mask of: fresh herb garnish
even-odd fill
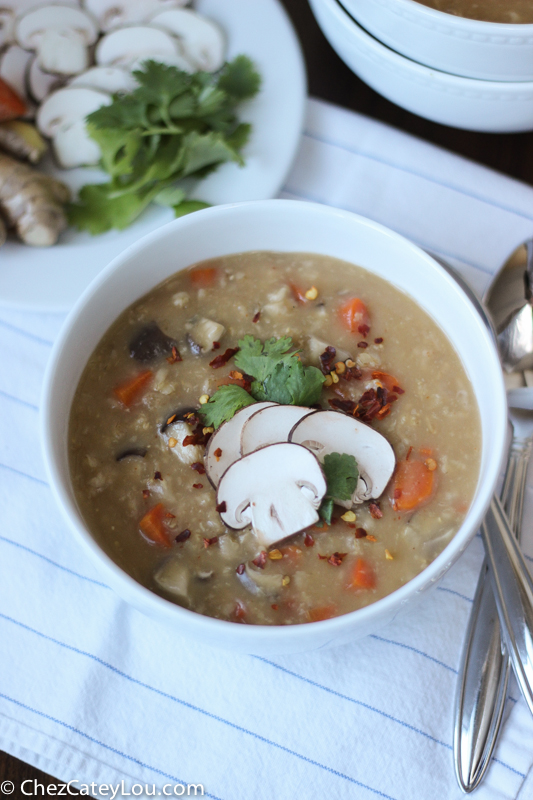
[[[245,389],[236,385],[227,385],[219,388],[206,404],[202,406],[197,412],[206,426],[211,426],[216,429],[224,422],[230,419],[240,410],[245,407],[254,403],[255,401]]]
[[[320,516],[325,520],[327,524],[331,524],[333,508],[335,500],[345,501],[350,499],[356,487],[359,476],[359,472],[355,456],[347,454],[332,453],[325,456],[322,466],[325,474],[327,485],[326,495],[319,509]]]
[[[68,218],[75,227],[97,234],[113,228],[124,229],[153,201],[173,207],[177,216],[205,207],[205,203],[186,199],[185,189],[177,183],[183,179],[205,177],[222,163],[232,161],[244,164],[241,152],[249,137],[251,126],[238,120],[235,110],[239,103],[253,97],[259,90],[260,78],[251,61],[246,56],[239,56],[214,75],[206,72],[187,73],[175,67],[149,61],[133,74],[139,85],[132,93],[114,96],[112,103],[97,110],[87,117],[87,131],[102,149],[101,165],[110,177],[110,182],[85,185],[80,191],[78,202],[70,205]]]

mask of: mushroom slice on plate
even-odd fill
[[[174,34],[179,40],[186,58],[192,62],[197,69],[212,72],[221,68],[224,62],[226,46],[224,33],[216,23],[189,9],[172,9],[156,14],[150,18],[150,22]]]
[[[268,547],[318,522],[318,509],[327,489],[324,475],[318,461],[310,451],[303,447],[288,442],[270,445],[245,456],[231,465],[220,479],[217,495],[217,507],[225,509],[219,513],[223,522],[228,528],[241,529],[251,524],[254,533],[261,546]]]
[[[135,79],[129,71],[120,67],[109,67],[102,66],[98,67],[93,67],[69,80],[69,86],[82,86],[95,89],[113,94],[116,93],[128,93],[134,90],[137,86]]]
[[[33,55],[15,44],[11,44],[5,49],[0,58],[0,78],[6,82],[26,104],[28,109],[24,116],[25,119],[32,119],[35,113],[35,107],[29,100],[27,89],[26,79],[27,69]]]
[[[65,81],[64,76],[45,72],[39,67],[38,58],[35,54],[27,67],[26,80],[28,91],[32,98],[38,103],[42,102],[49,94],[62,86]]]
[[[128,68],[135,62],[152,58],[156,61],[158,55],[170,55],[179,54],[179,45],[171,35],[160,28],[145,25],[143,26],[130,26],[114,30],[103,37],[96,47],[95,56],[96,64],[106,66],[119,66]]]
[[[276,404],[269,402],[260,402],[246,407],[237,412],[233,417],[222,425],[211,437],[208,443],[205,454],[205,464],[206,474],[211,484],[216,488],[224,472],[236,461],[241,457],[241,434],[244,426],[252,415],[259,411]]]
[[[145,21],[153,14],[187,4],[188,0],[84,0],[84,7],[96,17],[101,31],[105,33],[116,28]]]
[[[89,46],[95,43],[98,36],[98,25],[91,15],[79,9],[66,4],[41,6],[29,11],[18,18],[15,27],[15,34],[17,41],[23,48],[36,51],[39,65],[44,71],[64,75],[74,75],[84,71],[89,66]]]
[[[113,99],[109,94],[86,87],[77,86],[61,88],[47,97],[39,109],[37,116],[37,126],[44,135],[52,138],[54,151],[60,166],[68,168],[84,165],[93,165],[98,163],[100,156],[100,150],[96,142],[88,136],[85,125],[86,116],[104,105],[109,105]]]
[[[29,10],[38,6],[43,5],[43,0],[1,0],[0,11],[0,48],[15,41],[15,23],[16,17],[27,12]],[[79,0],[68,0],[68,3],[64,0],[64,4],[79,7]]]
[[[309,449],[322,463],[326,455],[333,453],[347,454],[355,456],[359,471],[359,477],[356,488],[350,500],[346,501],[335,500],[338,504],[348,508],[380,496],[389,482],[395,467],[395,454],[387,439],[369,426],[343,413],[331,410],[315,411],[315,412],[305,417],[295,425],[290,434],[289,441],[300,444]]]
[[[243,456],[268,445],[288,441],[291,430],[304,416],[313,413],[314,409],[304,407],[288,405],[273,405],[265,408],[256,410],[244,424],[241,435],[241,452]],[[257,406],[249,406],[253,410]]]

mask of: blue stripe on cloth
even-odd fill
[[[177,784],[186,784],[186,782],[170,774],[143,762],[142,761],[119,750],[98,740],[77,728],[42,711],[36,709],[20,701],[0,692],[0,697],[12,703],[59,725],[81,736],[103,748],[120,756],[138,765],[173,781]],[[205,792],[204,796],[210,797],[214,800],[222,800],[216,796]]]
[[[435,663],[456,674],[458,674],[456,670],[450,666],[428,654],[410,645],[409,645],[384,638],[375,634],[370,634],[370,638],[405,649],[413,652]]]
[[[192,704],[186,701],[147,684],[125,673],[97,656],[60,641],[26,625],[0,612],[1,618],[29,632],[66,649],[88,658],[108,669],[120,677],[132,683],[180,705],[217,721],[240,732],[252,737],[329,773],[361,787],[387,800],[397,800],[391,796],[365,784],[360,781],[333,768],[316,761],[289,748],[222,717]]]
[[[467,596],[460,593],[455,590],[446,587],[438,586],[437,589],[439,591],[448,593],[458,597],[470,603],[473,603],[473,599],[472,599]]]
[[[523,212],[490,199],[443,181],[441,181],[432,176],[386,159],[377,156],[319,136],[308,131],[304,131],[304,136],[321,143],[336,147],[345,151],[393,168],[426,180],[432,183],[457,192],[471,198],[504,211],[508,212],[525,219],[533,221],[533,217]]]
[[[26,337],[38,343],[43,344],[47,346],[53,346],[53,342],[49,340],[45,339],[25,330],[11,324],[5,321],[0,319],[0,326],[1,326],[11,331]]]
[[[432,244],[416,238],[411,232],[404,231],[395,225],[393,226],[389,224],[390,228],[414,243],[426,251],[430,250],[445,258],[452,258],[485,274],[492,275],[492,271],[487,268],[483,265],[467,261],[462,257],[454,253],[445,251],[438,249]],[[322,198],[307,193],[303,193],[288,186],[284,186],[283,191],[296,197],[309,201],[327,205],[331,205]],[[353,208],[336,203],[334,207],[343,210],[355,213]]]
[[[0,463],[0,468],[10,472],[17,475],[24,477],[40,484],[49,488],[49,484],[41,479],[24,472],[15,468],[11,466]]]
[[[45,561],[51,565],[76,577],[104,588],[109,589],[111,588],[106,584],[78,573],[71,569],[54,561],[46,556],[20,543],[0,535],[0,541],[10,544]]]
[[[0,390],[0,397],[7,399],[16,403],[32,409],[32,410],[39,411],[38,406],[35,405],[27,401],[23,400],[4,391]]]

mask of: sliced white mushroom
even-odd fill
[[[242,458],[231,465],[221,478],[217,493],[217,505],[226,509],[220,513],[223,524],[234,529],[241,529],[251,524],[254,533],[260,545],[267,547],[318,522],[317,510],[326,492],[326,482],[319,462],[309,450],[295,444],[281,443],[265,447]]]
[[[163,29],[147,26],[130,26],[114,30],[103,37],[96,47],[95,56],[96,64],[106,66],[118,66],[129,68],[131,64],[159,56],[179,54],[180,49],[174,38]]]
[[[145,21],[152,15],[168,9],[186,5],[189,0],[84,0],[84,7],[96,17],[99,27],[104,33],[116,28]]]
[[[277,597],[283,589],[283,575],[279,573],[266,572],[263,570],[257,569],[246,563],[244,572],[237,576],[243,585],[251,594],[258,595],[266,595],[273,598]]]
[[[136,89],[137,83],[129,71],[120,67],[93,67],[69,80],[69,86],[83,86],[107,92],[111,94],[118,93],[128,93]]]
[[[202,462],[204,455],[204,449],[199,445],[190,444],[184,446],[184,439],[193,433],[191,426],[184,421],[180,420],[168,426],[163,436],[168,443],[171,438],[177,443],[170,449],[179,459],[183,464],[190,465],[197,462]]]
[[[241,434],[244,426],[252,415],[259,411],[276,404],[268,402],[255,403],[240,410],[229,420],[221,425],[211,437],[208,443],[205,454],[205,464],[206,474],[211,484],[216,488],[224,472],[236,461],[241,457]]]
[[[305,407],[286,405],[270,405],[270,407],[255,410],[243,426],[241,436],[241,452],[243,456],[268,445],[288,441],[291,430],[304,416],[313,413],[314,409]],[[255,405],[248,408],[255,408]]]
[[[44,72],[39,65],[38,58],[35,54],[28,65],[26,75],[26,83],[28,92],[35,102],[40,103],[51,93],[61,87],[65,81],[65,77],[47,72]]]
[[[148,60],[152,60],[158,63],[164,64],[168,66],[173,66],[188,73],[192,73],[196,71],[196,67],[180,52],[174,53],[157,53],[142,57],[131,63],[129,68],[132,72],[143,68],[143,64]],[[176,47],[179,47],[179,43],[177,43]]]
[[[39,65],[44,71],[64,75],[74,75],[84,71],[89,65],[89,46],[95,43],[98,36],[98,27],[94,18],[89,14],[68,4],[57,4],[38,7],[27,12],[18,18],[15,27],[15,35],[19,46],[36,51]]]
[[[154,578],[157,584],[166,591],[178,597],[183,601],[188,601],[189,577],[186,565],[177,557],[170,557],[155,571]]]
[[[326,348],[333,345],[329,345],[325,342],[313,336],[310,336],[307,343],[310,361],[320,367],[321,365],[320,356],[325,352]],[[336,352],[335,358],[333,364],[339,361],[343,362],[351,358],[349,353],[339,348],[335,348]]]
[[[347,454],[355,456],[359,471],[359,480],[351,499],[347,501],[334,500],[340,505],[348,508],[380,496],[389,482],[395,467],[395,457],[393,449],[386,438],[369,426],[352,417],[336,411],[326,410],[315,412],[305,417],[295,425],[289,436],[289,441],[300,444],[307,448],[322,462],[326,455],[333,453]]]
[[[28,111],[24,116],[25,119],[32,119],[35,114],[35,107],[32,103],[28,95],[26,83],[26,75],[29,64],[32,58],[32,53],[25,50],[16,44],[13,44],[8,46],[1,56],[0,61],[0,77],[27,103]]]
[[[38,6],[43,5],[43,0],[1,0],[0,13],[0,48],[15,41],[15,23],[16,17]],[[64,4],[79,7],[80,4],[78,0],[63,0]]]
[[[97,164],[100,157],[100,150],[95,141],[90,138],[86,130],[85,122],[86,116],[104,105],[110,104],[112,99],[109,94],[92,89],[81,87],[65,87],[49,95],[39,109],[37,117],[37,126],[42,133],[52,139],[54,151],[59,164],[65,168]]]
[[[151,23],[167,30],[179,38],[185,57],[193,63],[197,69],[212,72],[218,70],[223,65],[225,58],[226,43],[223,31],[215,22],[189,9],[180,9],[164,11],[149,18]]]
[[[192,325],[188,332],[188,336],[191,349],[195,354],[210,352],[213,348],[214,342],[220,342],[225,332],[225,327],[221,324],[207,318],[201,317],[192,319]]]

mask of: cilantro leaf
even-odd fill
[[[216,429],[224,422],[230,419],[241,409],[256,402],[242,387],[235,385],[227,385],[219,388],[206,404],[201,407],[198,412],[206,426],[211,426]]]
[[[68,215],[69,223],[77,228],[86,230],[94,235],[102,233],[114,228],[121,230],[129,226],[134,219],[141,213],[152,200],[155,194],[154,190],[143,193],[126,194],[119,197],[109,197],[109,184],[90,184],[85,186],[80,190],[78,203],[71,203],[68,207]]]
[[[326,496],[341,501],[349,500],[355,490],[359,476],[359,472],[355,456],[347,454],[331,453],[324,457],[323,467],[327,483],[327,491]]]
[[[202,201],[190,200],[185,200],[174,206],[175,217],[179,217],[184,216],[190,213],[210,207],[209,204]]]
[[[331,525],[334,502],[332,498],[326,498],[322,502],[318,510],[319,516],[329,525]],[[320,524],[323,525],[323,523]]]
[[[226,91],[232,97],[239,101],[249,99],[256,95],[259,90],[261,82],[261,78],[259,74],[255,69],[250,59],[242,55],[237,57],[223,68],[219,82],[219,87]]]
[[[315,367],[304,367],[297,357],[293,356],[290,363],[284,362],[278,362],[273,371],[268,374],[264,381],[254,381],[251,387],[252,395],[258,400],[266,400],[283,404],[291,405],[311,406],[319,401],[325,376]]]
[[[274,371],[277,365],[293,358],[294,354],[286,354],[293,345],[291,337],[272,338],[263,343],[251,335],[247,335],[242,339],[238,341],[239,351],[234,358],[236,367],[260,382],[264,381],[270,373]]]

